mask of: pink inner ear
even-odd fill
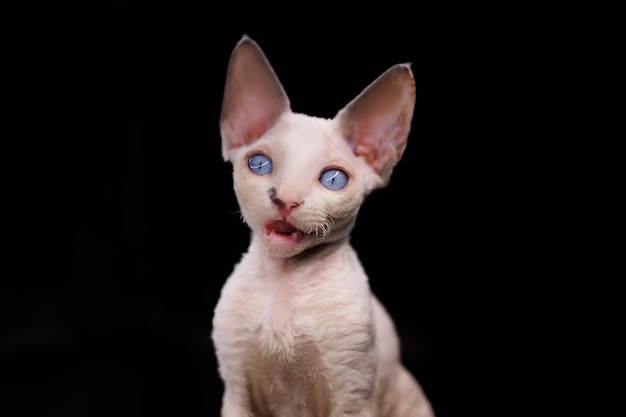
[[[363,157],[370,166],[374,167],[378,158],[378,152],[376,147],[371,146],[371,144],[365,143],[360,143],[356,145],[354,151],[355,155]],[[379,169],[374,169],[377,171]]]
[[[228,150],[249,144],[263,135],[277,120],[281,114],[289,109],[289,101],[280,82],[259,46],[249,38],[244,37],[233,51],[229,65],[223,101],[220,125],[222,134],[222,148],[225,157]]]
[[[394,119],[381,117],[368,120],[359,132],[356,138],[354,151],[357,156],[362,156],[366,161],[375,171],[380,173],[385,172],[393,167],[399,160],[405,147],[409,127],[406,123],[404,114],[402,113]]]
[[[276,109],[270,105],[272,104],[251,96],[243,103],[244,100],[238,100],[242,103],[235,107],[228,113],[224,113],[222,120],[222,130],[229,143],[229,147],[234,148],[246,145],[257,139],[265,133],[273,124],[277,116],[270,111],[270,109]]]
[[[393,168],[404,152],[413,114],[415,98],[415,90],[413,77],[408,64],[398,64],[384,73],[338,113],[336,117],[346,138],[350,143],[356,155],[362,156],[369,165],[386,181],[390,175]]]

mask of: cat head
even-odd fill
[[[263,52],[255,41],[244,35],[233,50],[228,66],[220,122],[223,159],[233,164],[234,189],[244,222],[261,238],[271,254],[280,257],[294,256],[315,245],[337,241],[348,237],[364,198],[374,190],[386,185],[406,146],[415,104],[415,84],[409,64],[398,64],[388,69],[338,112],[333,119],[325,119],[292,112],[288,96]]]

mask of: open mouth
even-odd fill
[[[300,243],[303,239],[305,235],[302,231],[298,229],[288,222],[284,221],[271,221],[265,224],[265,229],[267,234],[288,240],[294,243]]]

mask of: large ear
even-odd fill
[[[220,128],[222,140],[222,153],[224,160],[228,160],[228,151],[250,143],[262,136],[276,121],[283,112],[290,109],[290,102],[278,78],[263,52],[255,41],[244,34],[231,53],[227,71],[220,121]]]
[[[409,64],[396,64],[386,71],[367,87],[354,99],[338,112],[334,119],[356,155],[362,157],[382,179],[384,184],[388,182],[394,167],[400,159],[405,149],[413,115],[415,102],[415,87],[414,78]]]

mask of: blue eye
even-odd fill
[[[248,161],[248,165],[251,171],[259,175],[265,175],[273,171],[273,167],[272,163],[269,158],[264,155],[260,154],[256,154],[251,156]]]
[[[322,185],[327,188],[331,190],[339,190],[343,188],[347,185],[348,181],[348,177],[346,173],[340,170],[336,169],[330,169],[323,172],[319,180]]]

